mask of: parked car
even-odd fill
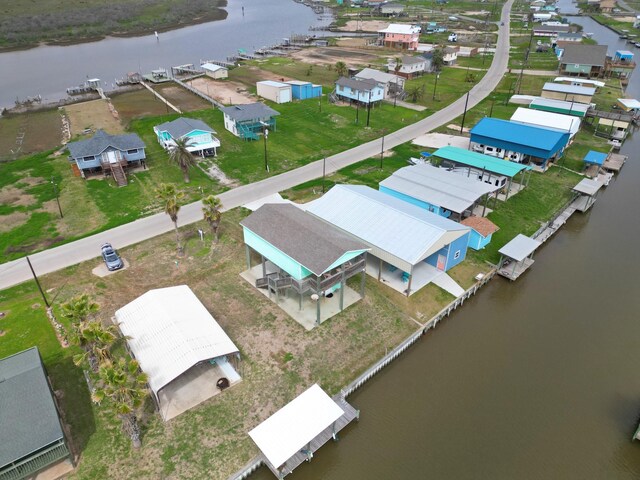
[[[101,248],[101,253],[104,261],[109,271],[117,270],[123,268],[124,264],[122,260],[110,243],[104,243]]]

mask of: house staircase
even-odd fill
[[[339,100],[336,93],[336,92],[335,88],[328,96],[328,98],[331,103],[335,103]]]
[[[108,151],[102,153],[101,166],[106,175],[109,171],[119,187],[127,186],[128,182],[123,165],[127,165],[127,160],[123,158],[121,152],[117,151]]]
[[[119,187],[127,186],[128,182],[127,177],[121,164],[117,163],[118,164],[113,164],[111,169],[112,175],[118,186]]]
[[[239,134],[240,138],[247,140],[258,140],[259,138],[257,134],[250,128],[246,125],[245,124],[238,123],[236,124]]]

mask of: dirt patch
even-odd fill
[[[207,176],[220,182],[222,185],[231,187],[239,185],[237,181],[231,179],[212,161],[209,162],[205,161],[198,164]]]
[[[378,54],[356,49],[335,48],[327,47],[321,47],[301,50],[292,54],[292,58],[296,60],[312,64],[321,65],[335,65],[336,62],[341,61],[346,63],[350,66],[357,65],[366,65],[377,62],[381,58]]]
[[[0,232],[6,232],[10,231],[15,228],[26,223],[31,216],[24,212],[14,212],[10,214],[0,216]]]
[[[52,246],[60,243],[65,240],[65,237],[57,236],[52,238],[44,239],[40,241],[29,244],[18,245],[7,247],[5,251],[6,254],[17,253],[26,253],[38,250],[46,249]]]
[[[4,116],[0,119],[0,159],[14,159],[22,156],[55,148],[61,143],[61,116],[56,109],[47,110]]]
[[[342,47],[365,47],[367,44],[367,39],[363,38],[343,37],[337,39],[337,46]]]
[[[636,19],[634,18],[636,17],[615,17],[615,20],[622,22],[625,22],[634,23]]]
[[[119,113],[122,120],[126,123],[133,119],[148,116],[157,116],[167,113],[167,108],[164,103],[160,101],[157,97],[144,88],[130,92],[123,93],[112,97],[112,103]]]
[[[0,204],[15,206],[27,206],[32,205],[37,202],[34,196],[26,193],[19,189],[12,186],[7,186],[0,190]]]
[[[201,98],[182,87],[172,83],[167,83],[152,87],[172,104],[174,105],[183,111],[193,111],[212,107],[210,103]],[[191,84],[191,80],[187,83]]]
[[[230,81],[215,81],[205,77],[201,77],[194,80],[189,84],[199,91],[226,105],[245,104],[254,103],[256,99],[247,89],[242,83]],[[268,75],[275,76],[267,71]]]
[[[20,183],[24,183],[30,186],[33,186],[41,184],[46,182],[45,178],[39,177],[24,177],[20,179]]]
[[[357,20],[348,20],[345,26],[338,28],[342,31],[354,32],[358,31],[369,32],[377,32],[380,30],[387,28],[390,24],[388,21],[372,20],[367,20],[363,21]]]
[[[115,118],[109,107],[109,103],[101,99],[66,106],[64,109],[69,120],[71,136],[80,135],[87,129],[95,130],[102,129],[111,134],[116,134],[123,133],[124,129],[119,120]]]

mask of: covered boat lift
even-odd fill
[[[579,195],[573,203],[577,211],[585,212],[595,203],[597,194],[603,185],[600,181],[584,178],[571,190],[578,193]]]
[[[498,269],[499,274],[513,281],[514,281],[530,267],[534,263],[533,254],[537,248],[541,245],[540,241],[533,239],[522,234],[519,234],[499,250],[501,257]]]

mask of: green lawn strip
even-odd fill
[[[633,22],[621,21],[615,18],[605,14],[590,14],[591,17],[599,23],[612,27],[618,31],[618,32],[622,32],[622,30],[626,30],[633,33]],[[630,18],[634,15],[629,14]]]
[[[229,79],[239,81],[245,84],[251,91],[255,92],[257,82],[265,79],[260,70],[268,71],[287,78],[292,78],[303,81],[307,81],[321,85],[331,91],[338,76],[333,65],[314,65],[296,60],[289,57],[273,57],[249,62],[237,68],[232,69],[229,73]]]
[[[559,62],[552,48],[545,52],[536,52],[537,43],[547,44],[551,45],[551,39],[548,37],[534,37],[531,39],[530,35],[524,35],[520,36],[512,36],[510,40],[511,46],[510,58],[509,63],[509,67],[513,69],[520,69],[525,59],[526,50],[531,48],[525,64],[525,69],[540,70],[549,70],[553,71],[558,69]]]
[[[607,139],[600,137],[594,136],[594,128],[590,125],[583,123],[581,130],[577,133],[571,146],[565,152],[562,159],[558,163],[558,164],[575,171],[582,172],[585,165],[583,161],[586,154],[591,150],[607,153],[611,147],[607,142]]]
[[[437,79],[437,86],[436,83],[436,74],[429,74],[406,81],[405,85],[405,89],[409,94],[416,87],[423,88],[423,93],[422,97],[413,102],[410,96],[405,100],[420,105],[426,106],[428,112],[432,113],[447,106],[468,92],[485,75],[486,71],[477,71],[458,68],[447,68],[446,66]],[[434,98],[434,89],[435,91],[435,101]]]

